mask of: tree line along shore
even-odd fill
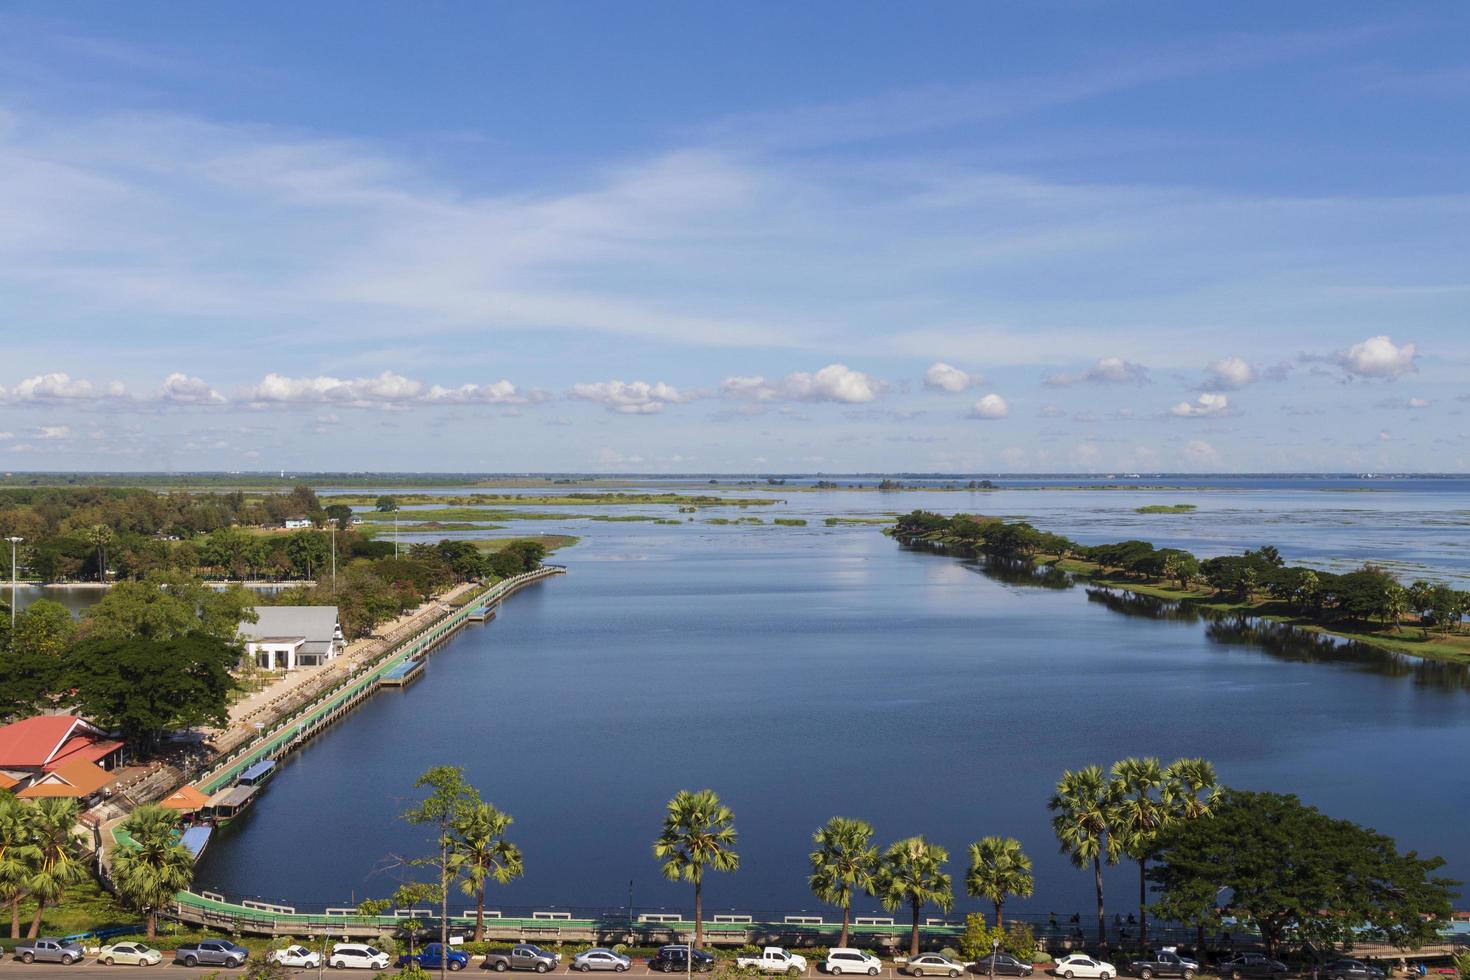
[[[1198,931],[1198,954],[1223,926],[1257,933],[1268,955],[1318,956],[1357,943],[1384,943],[1406,951],[1436,941],[1450,916],[1457,883],[1434,874],[1444,862],[1399,851],[1393,839],[1343,820],[1334,820],[1290,795],[1230,789],[1219,785],[1213,765],[1202,759],[1136,758],[1064,772],[1045,804],[1060,852],[1095,880],[1096,941],[1087,940],[1073,915],[1071,938],[1105,954],[1150,950],[1150,920],[1165,920]],[[814,832],[805,873],[810,892],[842,915],[839,946],[847,946],[858,896],[875,897],[889,911],[909,913],[908,955],[921,950],[921,917],[930,907],[948,913],[960,887],[990,907],[966,916],[959,948],[971,960],[998,948],[1026,963],[1043,954],[1045,938],[1028,922],[1005,918],[1005,903],[1034,895],[1032,862],[1018,839],[983,835],[966,848],[962,882],[952,873],[948,849],[920,834],[879,847],[871,824],[857,817],[834,816]],[[35,937],[44,924],[115,925],[118,916],[142,915],[146,939],[155,938],[160,910],[193,885],[194,858],[180,842],[180,814],[152,804],[135,809],[122,824],[118,845],[100,882],[113,894],[112,923],[82,923],[57,917],[71,895],[83,896],[96,916],[94,862],[78,829],[75,800],[22,801],[0,790],[0,903],[9,907],[12,942],[29,918],[28,935]],[[473,943],[486,938],[486,894],[491,887],[534,873],[535,854],[527,855],[513,839],[514,818],[483,798],[458,767],[435,766],[413,785],[421,797],[399,816],[424,831],[421,852],[400,859],[402,880],[387,897],[363,899],[356,910],[363,917],[383,917],[395,909],[437,908],[438,915],[395,919],[384,931],[410,942],[432,928],[444,940],[449,929],[449,895],[457,891],[475,902]],[[735,874],[742,868],[735,812],[711,789],[679,791],[670,801],[650,850],[660,874],[692,888],[696,946],[704,943],[703,900],[713,874]],[[1137,905],[1128,914],[1131,929],[1108,933],[1102,867],[1123,862],[1137,865]],[[1055,940],[1055,915],[1045,931]]]
[[[1213,610],[1272,618],[1292,625],[1422,657],[1470,662],[1470,637],[1464,629],[1470,613],[1470,593],[1440,582],[1418,579],[1406,585],[1384,569],[1370,564],[1342,574],[1287,563],[1277,548],[1268,544],[1239,554],[1201,559],[1184,549],[1158,548],[1143,539],[1088,546],[1024,522],[966,514],[949,516],[918,510],[900,517],[888,533],[903,544],[932,546],[961,556],[993,557],[1046,565],[1099,584]]]

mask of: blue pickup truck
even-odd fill
[[[468,966],[470,959],[469,954],[453,949],[449,949],[447,963],[441,963],[443,946],[436,942],[428,944],[419,952],[401,955],[396,962],[397,967],[402,968],[412,963],[428,971],[438,970],[445,965],[449,971],[462,970]]]

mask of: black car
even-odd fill
[[[1198,965],[1195,961],[1184,958],[1171,950],[1162,950],[1145,959],[1133,961],[1127,966],[1128,972],[1144,980],[1151,980],[1155,977],[1177,977],[1183,980],[1193,980],[1198,970]]]
[[[1362,961],[1354,959],[1342,959],[1329,964],[1322,972],[1330,980],[1384,980],[1385,972],[1379,968],[1370,966]]]
[[[972,969],[974,973],[988,976],[992,974],[996,976],[1030,977],[1034,971],[1031,963],[1023,963],[1012,956],[1003,953],[984,956],[975,963]],[[994,959],[993,968],[990,960]]]
[[[1231,980],[1245,980],[1249,978],[1272,978],[1280,976],[1288,972],[1285,964],[1258,953],[1246,953],[1218,962],[1217,971],[1221,977],[1227,977]]]
[[[656,971],[669,972],[687,972],[690,967],[688,960],[690,947],[682,944],[673,944],[661,947],[655,956],[649,960],[649,968]],[[694,949],[692,966],[693,972],[707,972],[713,968],[716,958],[706,951]]]

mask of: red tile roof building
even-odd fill
[[[81,718],[67,715],[41,715],[15,722],[0,728],[0,771],[20,780],[34,777],[74,762],[85,761],[106,770],[115,767],[120,760],[124,743],[110,738],[95,726]]]

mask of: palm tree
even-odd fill
[[[134,810],[120,826],[131,839],[134,846],[120,846],[114,856],[112,872],[118,895],[129,905],[146,913],[146,938],[156,938],[157,910],[171,902],[177,892],[187,889],[192,882],[194,863],[193,855],[180,841],[178,813],[150,803]]]
[[[1112,787],[1099,766],[1090,766],[1076,771],[1065,771],[1058,783],[1056,792],[1048,803],[1048,809],[1054,812],[1052,827],[1059,842],[1061,852],[1068,855],[1075,867],[1084,868],[1090,863],[1093,869],[1097,904],[1098,930],[1098,944],[1105,951],[1107,947],[1103,893],[1102,862],[1117,863],[1117,845],[1110,834],[1113,802]]]
[[[31,808],[17,799],[8,791],[0,790],[0,901],[9,902],[11,915],[11,939],[20,939],[20,900],[26,894],[29,872],[40,856],[35,844]]]
[[[662,872],[669,881],[686,880],[694,885],[695,909],[695,946],[702,944],[702,882],[705,865],[711,865],[716,871],[735,872],[739,867],[739,855],[733,850],[738,840],[731,809],[723,804],[713,790],[706,789],[695,792],[682,790],[668,803],[662,831],[652,846],[654,859],[662,861]]]
[[[842,908],[843,920],[839,947],[848,946],[852,893],[855,888],[872,895],[876,887],[875,876],[879,860],[877,848],[871,843],[874,828],[865,821],[853,818],[833,817],[813,834],[813,839],[818,848],[809,855],[812,869],[808,882],[812,891],[821,901]]]
[[[1172,763],[1163,772],[1170,785],[1169,794],[1175,821],[1189,821],[1209,818],[1222,796],[1222,789],[1219,785],[1213,764],[1202,758],[1181,758]],[[1203,947],[1203,923],[1198,926],[1198,944]]]
[[[523,856],[519,847],[505,839],[505,833],[513,821],[512,815],[499,811],[493,804],[476,801],[455,826],[456,846],[450,862],[459,876],[461,892],[476,899],[476,924],[473,941],[483,942],[486,880],[490,879],[503,885],[524,874]]]
[[[1111,826],[1112,838],[1117,841],[1121,852],[1138,863],[1139,871],[1139,906],[1140,944],[1147,949],[1147,882],[1146,875],[1147,861],[1155,853],[1160,832],[1175,819],[1172,804],[1172,783],[1156,757],[1123,759],[1112,766],[1112,789],[1115,800]]]
[[[970,864],[966,879],[966,889],[969,896],[987,899],[994,904],[997,930],[1003,928],[1003,904],[1008,895],[1026,899],[1032,895],[1034,885],[1031,862],[1017,839],[995,836],[988,836],[969,846]]]
[[[107,544],[113,540],[114,534],[113,529],[108,525],[99,523],[92,526],[85,531],[85,538],[96,547],[98,559],[98,582],[105,581],[106,575],[105,549]]]
[[[919,914],[924,905],[933,903],[947,912],[954,906],[951,876],[942,870],[949,857],[944,847],[929,842],[921,835],[894,842],[883,854],[876,881],[878,896],[886,909],[893,911],[907,903],[913,912],[909,956],[917,956],[919,947]]]
[[[83,839],[76,828],[80,815],[80,808],[76,799],[44,798],[35,802],[32,817],[34,832],[35,851],[26,879],[27,891],[37,899],[36,911],[27,935],[32,939],[38,935],[42,915],[46,906],[59,904],[67,887],[85,879],[86,869],[82,861]]]

